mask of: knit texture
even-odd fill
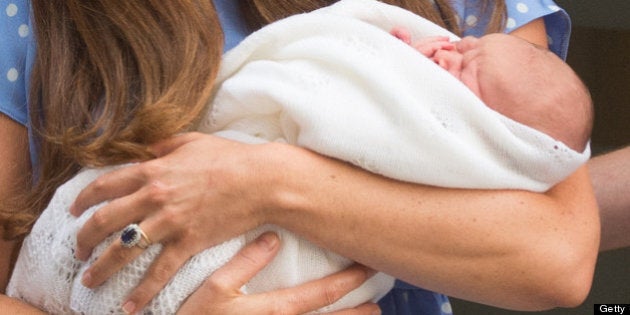
[[[342,0],[333,6],[282,20],[254,33],[226,55],[220,71],[212,107],[199,130],[250,143],[278,141],[305,147],[322,154],[352,163],[366,170],[399,180],[445,187],[501,189],[511,188],[544,191],[571,173],[588,159],[590,151],[574,152],[562,143],[491,110],[458,80],[410,47],[388,33],[394,26],[403,26],[412,31],[412,37],[444,35],[457,39],[454,35],[430,22],[399,8],[370,0]],[[67,212],[81,188],[111,168],[96,170],[85,170],[59,189],[25,241],[7,292],[52,313],[83,313],[87,314],[122,313],[119,305],[140,279],[160,250],[160,244],[151,246],[136,260],[94,291],[80,285],[81,273],[120,235],[113,235],[97,247],[87,263],[76,261],[73,254],[78,229],[99,206],[94,207],[77,219]],[[276,259],[242,289],[246,293],[255,293],[293,286],[334,273],[350,265],[352,261],[323,249],[279,227],[265,226],[194,256],[144,311],[153,314],[173,314],[187,296],[197,288],[207,276],[227,261],[247,242],[268,229],[278,232],[282,240],[282,247]],[[376,301],[390,290],[394,281],[392,277],[379,273],[343,299],[319,311],[329,311],[358,305],[369,300]]]

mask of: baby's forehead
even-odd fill
[[[488,58],[478,58],[481,54],[486,55],[490,55],[493,61],[495,61],[503,67],[508,69],[515,66],[526,67],[531,66],[531,62],[541,64],[554,61],[550,59],[558,59],[555,55],[545,47],[530,42],[512,35],[502,34],[497,34],[486,35],[471,43],[465,46],[465,50],[457,50],[464,55],[464,59],[468,61],[463,64],[462,67],[473,66],[480,66],[476,63],[482,60],[485,67],[488,62]],[[499,71],[502,69],[495,69]]]
[[[539,52],[548,51],[547,48],[530,42],[517,36],[500,33],[491,33],[483,36],[473,41],[468,41],[468,45],[465,45],[464,49],[459,52],[465,53],[469,51],[477,49],[483,46],[484,49],[489,50],[498,50],[502,52],[509,53],[513,50],[517,50],[523,52]]]

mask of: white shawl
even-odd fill
[[[400,180],[447,187],[545,190],[568,175],[588,159],[589,151],[578,153],[542,133],[515,122],[489,109],[459,81],[389,33],[394,26],[403,26],[412,31],[414,37],[445,35],[457,39],[447,31],[402,9],[370,0],[342,0],[333,6],[279,21],[251,35],[224,57],[212,109],[199,130],[250,143],[280,141],[305,147],[322,154],[352,163],[367,170]],[[7,293],[54,313],[84,312],[88,314],[105,313],[110,310],[121,313],[120,304],[162,248],[159,244],[151,246],[136,260],[96,290],[85,289],[80,283],[82,272],[118,235],[112,236],[96,248],[88,263],[75,260],[73,254],[78,229],[99,206],[94,207],[78,219],[68,215],[68,208],[80,190],[99,175],[112,169],[85,170],[59,189],[25,241]],[[322,249],[278,227],[266,226],[204,251],[193,257],[148,307],[156,314],[173,314],[186,297],[209,275],[228,260],[247,242],[266,230],[276,230],[282,238],[282,250],[271,265],[242,289],[251,293],[292,286],[333,273],[351,264],[350,260]],[[392,286],[393,278],[380,273],[358,289],[323,312],[353,306],[382,297]]]

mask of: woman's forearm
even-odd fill
[[[273,187],[277,206],[271,211],[268,220],[291,230],[328,249],[422,287],[453,296],[507,308],[538,309],[579,304],[589,290],[599,242],[599,225],[595,200],[584,168],[545,195],[525,192],[443,189],[397,182],[369,173],[335,160],[324,158],[299,148],[277,145],[278,154],[290,160],[280,162],[284,170],[269,187]]]
[[[0,113],[0,155],[0,201],[4,200],[19,189],[22,189],[25,184],[30,168],[28,153],[27,136],[26,128]],[[0,292],[4,293],[10,274],[10,267],[12,253],[16,245],[14,241],[6,241],[0,239],[0,252],[4,254],[0,258]],[[4,295],[0,295],[0,309],[3,313],[20,314],[42,314],[41,311],[27,304]]]
[[[592,158],[588,163],[589,169],[598,203],[601,209],[602,227],[601,250],[606,250],[630,246],[630,237],[627,231],[630,221],[630,194],[628,193],[630,188],[630,146],[622,149]]]
[[[30,305],[15,299],[9,297],[5,295],[0,295],[0,309],[3,313],[19,315],[36,314],[46,314],[46,313]]]
[[[0,113],[0,152],[0,202],[13,195],[20,189],[24,189],[27,182],[27,175],[30,169],[30,160],[28,155],[27,134],[26,128],[3,114]],[[10,273],[10,266],[11,254],[15,244],[11,241],[4,241],[0,236],[0,252],[4,253],[0,259],[0,292],[4,292]],[[0,227],[0,233],[2,233],[2,227]]]

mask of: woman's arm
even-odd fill
[[[544,20],[543,18],[538,18],[525,25],[514,30],[509,34],[526,40],[541,47],[547,47],[548,43]]]
[[[630,225],[630,147],[626,147],[615,151],[592,158],[588,163],[590,175],[592,179],[596,197],[600,207],[602,224],[601,250],[607,250],[630,246],[630,235],[627,230]]]
[[[9,314],[23,315],[27,315],[46,314],[46,313],[25,303],[20,301],[16,299],[11,298],[5,295],[0,295],[0,309],[2,309],[2,312],[6,312]]]
[[[18,189],[25,181],[24,174],[28,174],[29,167],[27,163],[29,161],[28,154],[26,133],[26,129],[3,114],[0,113],[0,144],[2,154],[0,157],[0,201],[8,197]],[[11,254],[4,254],[0,259],[0,287],[3,293],[8,281]],[[5,241],[0,238],[0,249],[5,253],[11,253],[15,242]]]
[[[153,240],[165,244],[162,254],[150,269],[144,281],[129,298],[143,303],[162,287],[188,257],[207,247],[264,223],[275,223],[289,229],[330,250],[428,289],[469,300],[503,307],[532,310],[579,304],[589,291],[599,240],[599,225],[596,206],[588,177],[584,168],[545,194],[511,191],[457,190],[402,183],[371,174],[342,162],[317,155],[304,149],[278,144],[251,146],[228,141],[211,136],[192,133],[173,138],[154,147],[158,159],[105,175],[84,190],[74,206],[73,213],[78,214],[88,206],[104,200],[114,199],[86,224],[79,235],[78,256],[85,258],[96,244],[106,236],[133,221],[142,221],[144,230]],[[140,253],[114,245],[93,265],[85,284],[95,286]]]
[[[509,308],[533,309],[577,305],[584,299],[589,290],[597,252],[597,240],[599,236],[597,210],[586,172],[584,168],[544,195],[523,192],[471,191],[451,190],[428,187],[410,189],[423,191],[410,200],[404,193],[399,193],[399,198],[393,198],[402,188],[380,194],[394,187],[390,184],[365,190],[346,186],[322,190],[313,188],[323,186],[315,183],[299,192],[324,191],[321,200],[335,201],[333,193],[339,193],[340,201],[344,194],[356,196],[356,191],[368,191],[362,198],[349,202],[345,212],[330,205],[324,206],[311,200],[278,209],[300,209],[298,217],[281,213],[274,217],[293,220],[279,222],[284,226],[292,226],[300,234],[311,234],[313,238],[332,237],[324,241],[324,246],[351,244],[351,240],[334,242],[353,235],[323,235],[315,230],[329,226],[352,226],[352,221],[361,219],[361,224],[366,222],[358,212],[355,218],[347,215],[353,209],[373,209],[368,206],[382,200],[383,209],[396,209],[395,204],[400,204],[398,211],[383,211],[384,216],[374,212],[362,213],[369,218],[374,218],[372,231],[361,228],[366,234],[377,233],[380,237],[361,248],[358,253],[368,256],[352,257],[369,265],[369,253],[377,253],[378,249],[397,244],[403,245],[384,257],[400,256],[382,265],[370,265],[378,270],[384,270],[423,287],[466,299]],[[548,46],[543,19],[538,19],[511,33],[543,47]],[[437,270],[441,266],[447,270],[458,270],[462,273],[448,278],[432,277],[431,270]],[[399,203],[416,199],[419,204],[415,209],[429,211],[425,213],[409,213],[414,206]],[[335,223],[329,221],[336,216],[326,210],[341,212],[348,221]],[[397,229],[406,228],[408,245],[401,244]],[[406,261],[403,268],[386,269],[397,261]],[[390,213],[410,215],[407,222],[401,217],[391,219]],[[344,253],[353,251],[351,245],[345,248],[331,248]],[[321,227],[303,222],[324,222]],[[347,183],[361,175],[356,174],[347,178]],[[309,178],[304,184],[316,182]],[[481,283],[475,279],[488,279]],[[547,284],[551,278],[555,285]],[[316,203],[318,208],[308,208]],[[383,228],[384,222],[392,222]],[[305,178],[291,177],[296,180]]]
[[[157,292],[186,259],[198,251],[265,222],[278,224],[322,246],[369,266],[431,290],[466,299],[507,308],[540,309],[579,304],[589,290],[599,241],[599,223],[594,197],[584,168],[545,194],[514,191],[455,190],[403,183],[374,175],[337,160],[326,158],[303,149],[282,144],[246,145],[192,132],[161,143],[156,152],[161,158],[103,176],[80,195],[74,212],[100,200],[124,196],[101,208],[102,216],[84,225],[82,250],[87,251],[103,237],[138,218],[130,219],[127,208],[143,214],[147,235],[165,245],[162,254],[148,272],[144,281],[129,299],[144,302]],[[95,286],[140,253],[115,245],[90,270],[92,277],[88,285]],[[204,190],[205,194],[196,194],[195,189]],[[196,158],[194,151],[206,158]]]
[[[340,253],[376,269],[423,287],[452,296],[501,307],[536,310],[559,306],[570,306],[580,304],[589,290],[597,252],[599,227],[596,207],[587,175],[584,168],[544,195],[517,191],[471,191],[426,187],[390,181],[358,170],[353,167],[305,153],[299,155],[286,152],[285,156],[301,156],[312,161],[293,161],[288,168],[295,168],[285,173],[296,176],[286,176],[273,187],[283,186],[276,195],[281,202],[272,216],[275,223],[288,228],[322,246]],[[310,172],[301,165],[309,165],[318,172]]]
[[[269,262],[277,252],[279,241],[276,236],[265,234],[255,242],[247,246],[236,256],[207,281],[206,285],[196,296],[210,292],[214,307],[208,310],[208,296],[203,295],[199,301],[192,299],[184,304],[194,314],[214,312],[216,314],[243,314],[245,306],[251,306],[261,313],[270,312],[276,309],[289,310],[293,309],[297,312],[308,312],[324,306],[341,297],[364,282],[373,273],[367,268],[358,265],[328,278],[306,284],[306,289],[298,288],[269,292],[262,296],[248,296],[240,294],[241,284],[235,282],[237,275],[246,281]],[[30,158],[28,154],[28,142],[26,128],[0,113],[0,146],[2,154],[0,158],[0,200],[19,189],[21,184],[26,185],[26,176],[30,169]],[[0,240],[0,263],[0,312],[15,314],[45,314],[40,310],[19,300],[8,297],[4,294],[10,275],[11,254],[16,246],[15,242]],[[347,314],[369,314],[378,309],[377,305],[368,303],[353,310],[347,310]],[[219,278],[221,274],[234,274],[234,277]],[[267,299],[274,301],[274,304],[266,303]]]
[[[30,159],[28,153],[28,144],[26,128],[0,113],[0,146],[1,150],[0,161],[0,201],[9,196],[17,190],[23,188],[27,181],[27,175],[30,170]],[[4,294],[10,275],[10,268],[12,253],[16,244],[12,241],[8,241],[0,240],[0,252],[4,254],[0,256],[0,290]],[[35,308],[22,302],[8,297],[4,295],[0,295],[0,308],[4,312],[9,312],[13,314],[41,314],[42,312]]]
[[[1,151],[0,162],[0,200],[3,200],[13,194],[20,189],[24,189],[27,182],[28,176],[30,169],[30,159],[28,153],[28,144],[26,128],[9,118],[5,115],[0,113],[0,145]],[[15,246],[15,242],[9,241],[5,241],[0,237],[0,249],[4,254],[0,259],[0,284],[1,292],[4,292],[9,279],[11,254]]]

